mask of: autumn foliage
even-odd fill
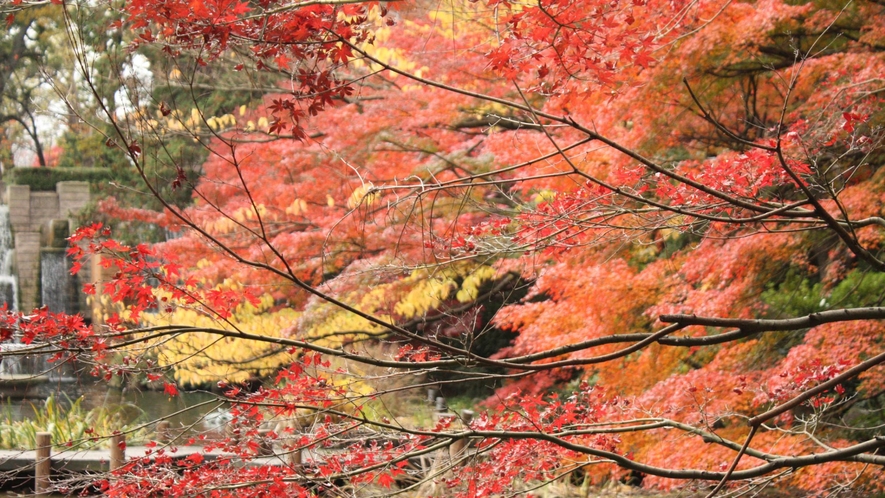
[[[230,436],[183,460],[163,446],[93,485],[111,496],[195,495],[241,496],[383,495],[396,486],[421,496],[500,496],[527,492],[548,481],[594,484],[619,481],[656,489],[751,491],[771,486],[797,493],[882,493],[885,299],[883,136],[885,55],[885,6],[873,0],[854,2],[583,0],[428,2],[160,0],[107,6],[116,19],[107,29],[133,31],[129,53],[160,49],[153,56],[176,68],[156,77],[188,93],[168,102],[146,93],[124,119],[109,108],[103,118],[114,131],[106,144],[124,153],[164,210],[147,210],[121,197],[101,198],[97,212],[117,230],[150,224],[176,236],[148,244],[122,244],[108,224],[90,224],[70,238],[75,270],[97,261],[102,280],[85,286],[97,307],[94,322],[45,310],[6,314],[2,330],[100,377],[141,376],[173,397],[185,388],[212,386],[231,415]],[[420,423],[386,406],[392,399],[434,388],[454,397],[468,385],[478,397],[472,421],[454,415]],[[239,91],[195,83],[209,70],[242,74],[244,83],[271,80],[259,96],[212,116],[201,110],[199,92]],[[209,152],[196,177],[187,175],[163,144],[182,135]],[[280,454],[300,457],[274,466],[256,458],[268,438]],[[193,191],[186,207],[167,201],[160,186]],[[146,156],[169,163],[171,176],[156,178],[145,169]],[[249,391],[242,383],[258,377],[264,384]]]

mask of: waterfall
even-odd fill
[[[41,296],[41,303],[48,307],[50,311],[55,313],[64,312],[71,314],[78,313],[75,291],[76,285],[70,271],[70,264],[63,249],[42,249],[40,254]]]
[[[12,248],[12,235],[9,220],[9,209],[7,205],[0,205],[0,305],[5,304],[9,310],[18,310],[18,287],[16,278],[13,272],[14,251]]]
[[[51,382],[73,380],[73,370],[70,364],[61,365],[49,362],[49,354],[23,354],[23,349],[33,347],[21,343],[18,336],[9,341],[0,344],[0,397],[19,397],[36,395],[35,387]],[[41,283],[43,302],[54,312],[77,312],[76,297],[76,283],[69,274],[64,249],[50,249],[41,251]],[[9,206],[0,204],[0,306],[6,305],[8,310],[18,311],[18,285],[13,266],[14,257],[13,240],[9,222]]]
[[[40,274],[41,304],[48,307],[49,311],[56,313],[76,314],[80,311],[77,292],[79,285],[77,276],[70,274],[71,262],[67,256],[66,251],[68,245],[67,240],[70,233],[69,221],[65,219],[50,220],[47,227],[49,231],[48,247],[40,248]]]
[[[26,387],[22,384],[40,373],[43,362],[40,358],[32,356],[22,356],[11,354],[6,354],[28,347],[17,340],[13,342],[0,344],[0,391],[4,396],[15,395],[15,392]],[[13,270],[14,251],[12,247],[13,241],[9,219],[9,206],[0,204],[0,306],[6,305],[7,310],[18,310],[18,289],[17,280]]]

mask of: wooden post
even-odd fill
[[[448,407],[446,405],[445,398],[441,396],[437,396],[435,400],[434,407],[432,414],[432,418],[435,424],[441,420],[454,417],[454,414],[448,411]]]
[[[288,457],[288,464],[294,467],[301,466],[303,462],[303,458],[302,453],[304,449],[299,446],[289,452]]]
[[[156,440],[159,442],[166,443],[171,439],[169,430],[170,428],[170,422],[165,420],[164,420],[157,423],[156,428]]]
[[[50,492],[51,454],[51,434],[48,432],[36,432],[36,444],[35,487],[35,496],[49,496]]]
[[[469,427],[470,423],[471,423],[474,416],[474,412],[472,410],[464,409],[461,412],[461,420],[465,427]]]
[[[468,440],[466,437],[453,442],[449,448],[450,458],[453,464],[461,457],[467,448]],[[469,425],[472,421],[474,414],[473,410],[465,410],[467,409],[461,411],[461,422],[465,428],[469,428]]]
[[[229,424],[224,427],[224,434],[229,437],[232,443],[237,444],[240,442],[240,437],[243,431],[239,427],[234,425]]]
[[[275,432],[282,435],[288,433],[287,437],[281,436],[281,440],[286,439],[296,442],[293,448],[290,448],[288,444],[283,444],[282,450],[286,452],[287,462],[291,467],[300,467],[303,462],[303,449],[298,442],[300,439],[299,435],[303,433],[304,424],[301,419],[297,414],[293,418],[281,421],[277,426]]]
[[[113,471],[123,466],[125,459],[125,450],[126,446],[125,435],[121,434],[116,434],[111,437],[110,456],[110,470]]]
[[[258,456],[274,456],[273,443],[268,436],[271,431],[268,429],[259,429],[259,439]]]

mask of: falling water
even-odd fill
[[[71,274],[71,262],[66,254],[67,240],[70,233],[69,221],[65,219],[52,220],[48,225],[49,233],[48,247],[41,248],[40,254],[41,304],[49,308],[49,312],[75,314],[79,312],[78,297],[77,293],[78,283],[77,277]]]
[[[34,395],[34,386],[44,385],[48,382],[69,380],[73,378],[71,364],[62,365],[50,362],[48,354],[27,354],[26,349],[38,346],[22,344],[17,336],[0,344],[0,397],[17,397]],[[52,311],[59,312],[63,311],[76,312],[76,295],[72,291],[75,287],[69,274],[64,249],[41,251],[41,284],[43,295],[43,303],[48,305]],[[0,306],[5,305],[7,310],[18,310],[18,289],[17,280],[13,270],[14,250],[12,249],[13,241],[9,223],[9,208],[5,205],[0,205]]]
[[[76,313],[75,296],[72,292],[74,287],[69,270],[69,265],[64,250],[48,249],[43,249],[40,254],[41,274],[41,302],[52,312],[57,313],[61,312]]]
[[[8,310],[18,310],[18,287],[16,278],[13,272],[13,267],[14,252],[12,248],[12,235],[9,222],[9,209],[7,205],[0,205],[0,306],[6,304]]]
[[[12,236],[9,221],[9,210],[7,205],[0,205],[0,306],[6,306],[6,310],[17,310],[18,296],[17,280],[13,272],[12,263],[14,256],[14,252],[12,248]],[[20,381],[26,379],[40,368],[36,363],[41,362],[38,358],[8,354],[27,346],[16,342],[0,344],[0,380],[4,384],[10,384],[14,386]]]

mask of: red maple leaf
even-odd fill
[[[168,383],[164,383],[164,393],[170,396],[176,396],[180,393],[177,387],[174,383],[170,383],[166,382]]]

